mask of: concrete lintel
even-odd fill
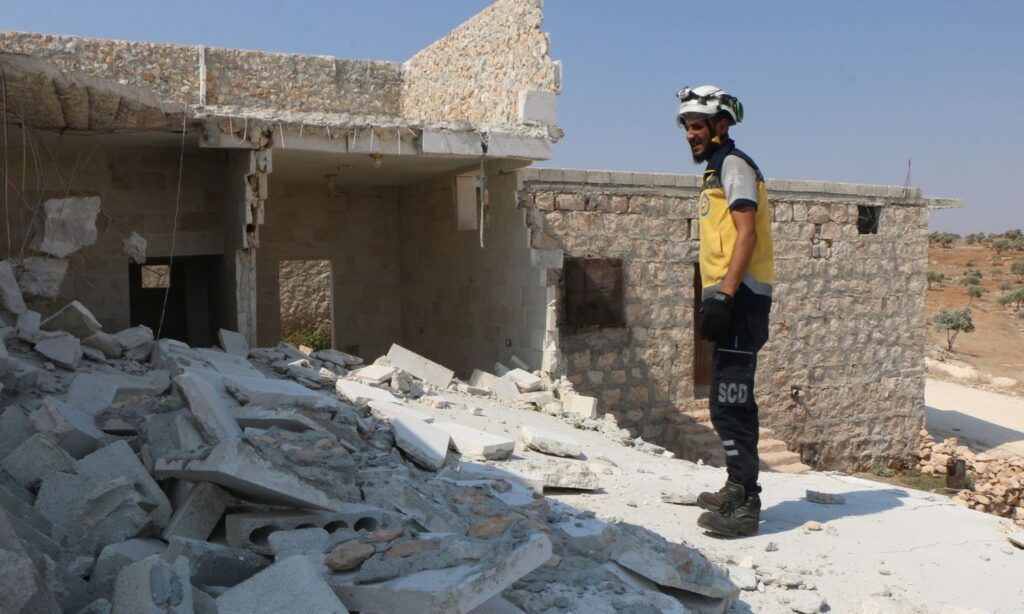
[[[508,134],[488,133],[488,147],[487,156],[493,158],[506,158],[536,160],[547,160],[551,158],[552,154],[551,142],[545,138],[521,136]]]
[[[436,130],[423,130],[421,140],[421,150],[424,155],[469,156],[482,156],[482,139],[478,133],[470,132],[459,132]]]
[[[958,209],[963,208],[963,201],[959,199],[941,198],[925,198],[926,205],[929,210],[950,209]]]
[[[199,137],[199,148],[206,148],[229,149],[246,149],[251,150],[259,147],[247,139],[240,140],[230,134],[226,134],[222,132],[215,117],[202,120],[202,127]]]

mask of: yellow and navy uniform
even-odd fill
[[[734,298],[736,308],[769,309],[771,304],[774,265],[769,202],[762,174],[751,158],[736,148],[732,139],[724,138],[710,159],[703,176],[702,191],[699,198],[700,262],[702,284],[702,298],[706,300],[717,292],[728,270],[737,235],[730,211],[739,206],[748,205],[756,208],[755,225],[757,240],[748,270]]]

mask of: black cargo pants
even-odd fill
[[[711,377],[710,402],[711,420],[724,446],[729,481],[741,484],[750,495],[762,491],[758,485],[759,465],[758,449],[759,433],[758,407],[754,397],[754,383],[758,352],[767,341],[769,332],[769,311],[758,309],[736,309],[729,335],[715,344]]]

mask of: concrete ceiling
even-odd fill
[[[336,153],[280,148],[274,148],[272,182],[322,184],[327,181],[326,174],[337,174],[336,186],[403,186],[413,184],[436,177],[478,168],[479,158],[445,157],[431,157],[412,155],[383,155],[379,168],[375,166],[374,159],[367,154]]]

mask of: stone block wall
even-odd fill
[[[402,277],[402,344],[455,370],[458,375],[466,376],[475,368],[491,371],[496,360],[507,364],[513,354],[534,368],[541,368],[545,359],[545,343],[551,360],[554,341],[548,331],[554,320],[547,307],[554,297],[546,276],[548,266],[561,266],[561,251],[530,249],[523,211],[517,207],[515,174],[488,169],[489,206],[484,235],[484,248],[480,248],[478,230],[457,230],[452,177],[413,186],[403,191],[401,209]]]
[[[875,460],[896,462],[913,457],[916,436],[923,422],[927,201],[917,189],[769,180],[776,257],[775,294],[770,341],[761,354],[756,391],[763,423],[814,467],[860,469]],[[706,400],[694,398],[693,374],[694,268],[699,253],[696,226],[697,177],[551,169],[521,170],[520,203],[528,209],[533,247],[564,250],[566,257],[622,258],[624,270],[626,327],[559,335],[559,368],[582,392],[599,397],[604,411],[614,412],[620,424],[687,457],[703,444],[694,439],[711,433],[694,427],[706,413]],[[881,218],[877,235],[857,232],[857,205],[880,207]],[[795,400],[790,393],[795,387],[802,392]]]
[[[559,93],[561,66],[550,59],[548,37],[540,29],[543,15],[540,0],[499,0],[403,64],[402,109],[404,116],[434,120],[463,120],[504,124],[518,124],[518,99],[520,91],[535,90]]]
[[[33,131],[38,157],[33,157],[27,147],[27,176],[22,177],[21,132],[10,125],[8,141],[20,145],[10,148],[10,218],[13,256],[18,257],[32,218],[32,209],[48,199],[69,196],[100,196],[101,206],[97,221],[97,242],[70,255],[68,271],[57,300],[29,305],[46,316],[76,298],[90,309],[106,329],[116,331],[129,326],[129,257],[123,250],[122,240],[134,230],[148,240],[148,257],[166,257],[170,255],[179,167],[179,148],[167,145],[110,145],[95,137],[64,136],[57,138]],[[226,205],[224,192],[227,157],[226,152],[188,148],[184,156],[175,250],[177,256],[222,254],[224,242],[222,222]],[[8,258],[6,230],[0,232],[0,258]],[[6,228],[6,217],[0,217],[0,224]],[[27,249],[25,256],[38,255]]]
[[[332,276],[334,346],[341,349],[358,347],[358,352],[370,361],[387,352],[391,343],[399,340],[401,319],[400,238],[399,191],[393,188],[343,189],[330,196],[322,184],[295,184],[276,182],[270,179],[270,196],[265,205],[265,221],[260,230],[260,246],[257,250],[257,340],[260,345],[276,345],[280,338],[281,329],[279,263],[288,260],[326,260],[331,262]]]

